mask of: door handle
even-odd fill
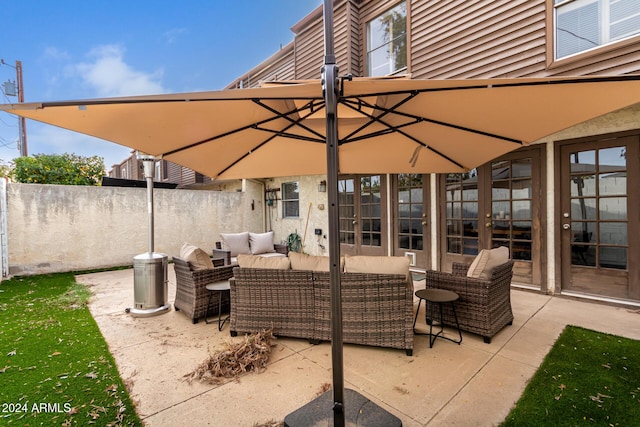
[[[488,222],[484,225],[488,228],[491,228],[492,224],[492,222]]]
[[[571,228],[570,224],[565,224],[567,223],[563,224],[562,228],[565,230],[569,230]]]
[[[423,221],[420,223],[424,226],[428,225],[427,224],[427,221]]]

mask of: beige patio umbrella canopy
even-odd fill
[[[562,129],[640,101],[640,76],[618,77],[548,78],[465,80],[414,80],[403,78],[366,78],[342,79],[339,83],[338,111],[339,173],[437,173],[465,171]],[[326,126],[323,92],[320,81],[270,83],[260,88],[72,101],[1,105],[0,109],[21,116],[97,137],[145,152],[188,167],[216,179],[259,178],[327,173],[325,140]]]
[[[640,102],[640,76],[608,77],[469,80],[339,79],[332,49],[331,16],[325,0],[325,40],[330,35],[323,74],[327,89],[325,94],[321,81],[273,83],[261,88],[90,100],[2,105],[0,110],[94,136],[164,158],[217,179],[256,178],[318,174],[327,174],[332,327],[333,404],[330,409],[335,426],[344,427],[347,408],[358,416],[357,403],[344,401],[337,184],[337,174],[380,173],[429,173],[462,172],[555,132],[600,115]]]

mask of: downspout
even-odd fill
[[[439,197],[437,184],[438,180],[438,175],[433,173],[429,174],[430,184],[430,230],[431,234],[430,238],[431,252],[431,265],[430,269],[435,270],[440,270],[440,261],[441,257],[439,257],[439,241],[446,238],[446,236],[439,236],[439,225],[438,208],[437,210]]]
[[[262,206],[263,226],[263,230],[268,231],[273,231],[267,229],[268,224],[267,223],[267,208],[265,200],[266,200],[266,186],[264,181],[261,181],[261,198],[260,202]]]
[[[393,228],[392,219],[392,207],[393,201],[391,185],[391,174],[386,174],[386,189],[387,199],[386,203],[387,223],[387,242],[386,255],[389,256],[393,255],[395,231]]]

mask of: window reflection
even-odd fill
[[[533,203],[532,198],[532,158],[524,158],[511,161],[492,162],[492,201],[491,210],[492,222],[491,247],[505,246],[509,247],[512,259],[523,261],[531,260]]]
[[[571,165],[571,199],[572,261],[574,265],[605,268],[626,269],[628,252],[627,206],[628,202],[626,147],[620,146],[570,153]]]
[[[478,203],[477,170],[473,169],[467,173],[457,174],[448,174],[446,178],[446,196],[447,204],[445,209],[447,228],[447,251],[450,253],[474,255],[478,253]]]

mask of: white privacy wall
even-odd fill
[[[8,255],[9,274],[35,274],[109,267],[132,264],[134,256],[148,251],[148,221],[146,188],[134,188],[47,185],[10,183],[6,186],[7,245],[4,249]],[[211,252],[221,232],[234,231],[262,232],[264,225],[261,185],[246,185],[244,192],[154,189],[155,233],[154,251],[177,256],[182,243],[189,242]]]

